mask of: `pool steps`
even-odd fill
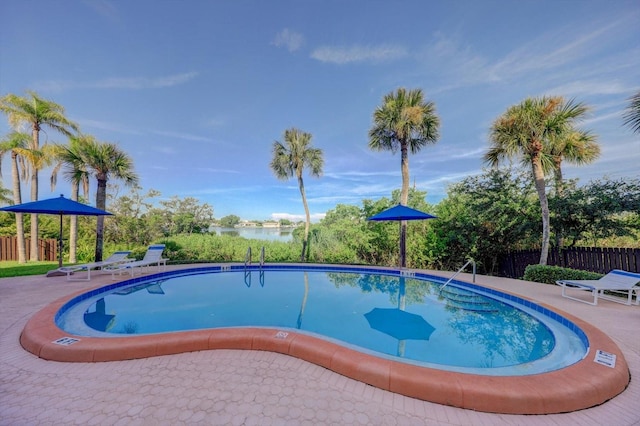
[[[495,304],[485,298],[467,290],[461,289],[454,287],[450,287],[446,289],[440,289],[440,294],[447,302],[448,306],[459,309],[477,312],[498,312],[499,310],[495,305]]]

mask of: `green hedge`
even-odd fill
[[[554,266],[538,265],[530,265],[526,267],[523,279],[528,281],[551,284],[555,284],[559,280],[596,280],[602,277],[602,274],[586,271]]]

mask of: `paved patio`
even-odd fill
[[[608,334],[621,349],[631,370],[632,380],[628,389],[614,399],[596,407],[571,413],[536,416],[524,416],[482,413],[444,406],[397,395],[350,379],[310,363],[281,354],[256,351],[219,350],[197,352],[128,361],[97,363],[61,363],[42,360],[23,350],[17,341],[23,326],[34,313],[54,300],[84,288],[90,288],[112,282],[111,277],[98,275],[89,282],[67,282],[65,277],[33,277],[0,279],[0,425],[69,424],[133,424],[292,425],[346,424],[405,425],[640,425],[640,386],[635,379],[640,372],[640,306],[625,306],[602,300],[596,307],[561,298],[559,287],[483,276],[476,277],[479,284],[510,291],[565,311],[593,324]],[[428,271],[445,276],[450,274]],[[470,281],[469,275],[460,277]]]

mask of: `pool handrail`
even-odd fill
[[[475,283],[476,271],[476,265],[475,261],[471,258],[469,258],[467,262],[455,273],[448,279],[442,287],[440,287],[439,292],[442,292],[443,289],[459,274],[471,263],[473,268],[473,283]]]
[[[245,260],[244,265],[246,271],[247,266],[250,266],[251,264],[251,259],[252,255],[251,251],[251,247],[248,247],[248,249],[245,256]]]

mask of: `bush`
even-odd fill
[[[604,275],[592,272],[554,266],[538,265],[528,265],[525,270],[523,280],[549,284],[554,284],[559,280],[595,280],[600,278]]]

